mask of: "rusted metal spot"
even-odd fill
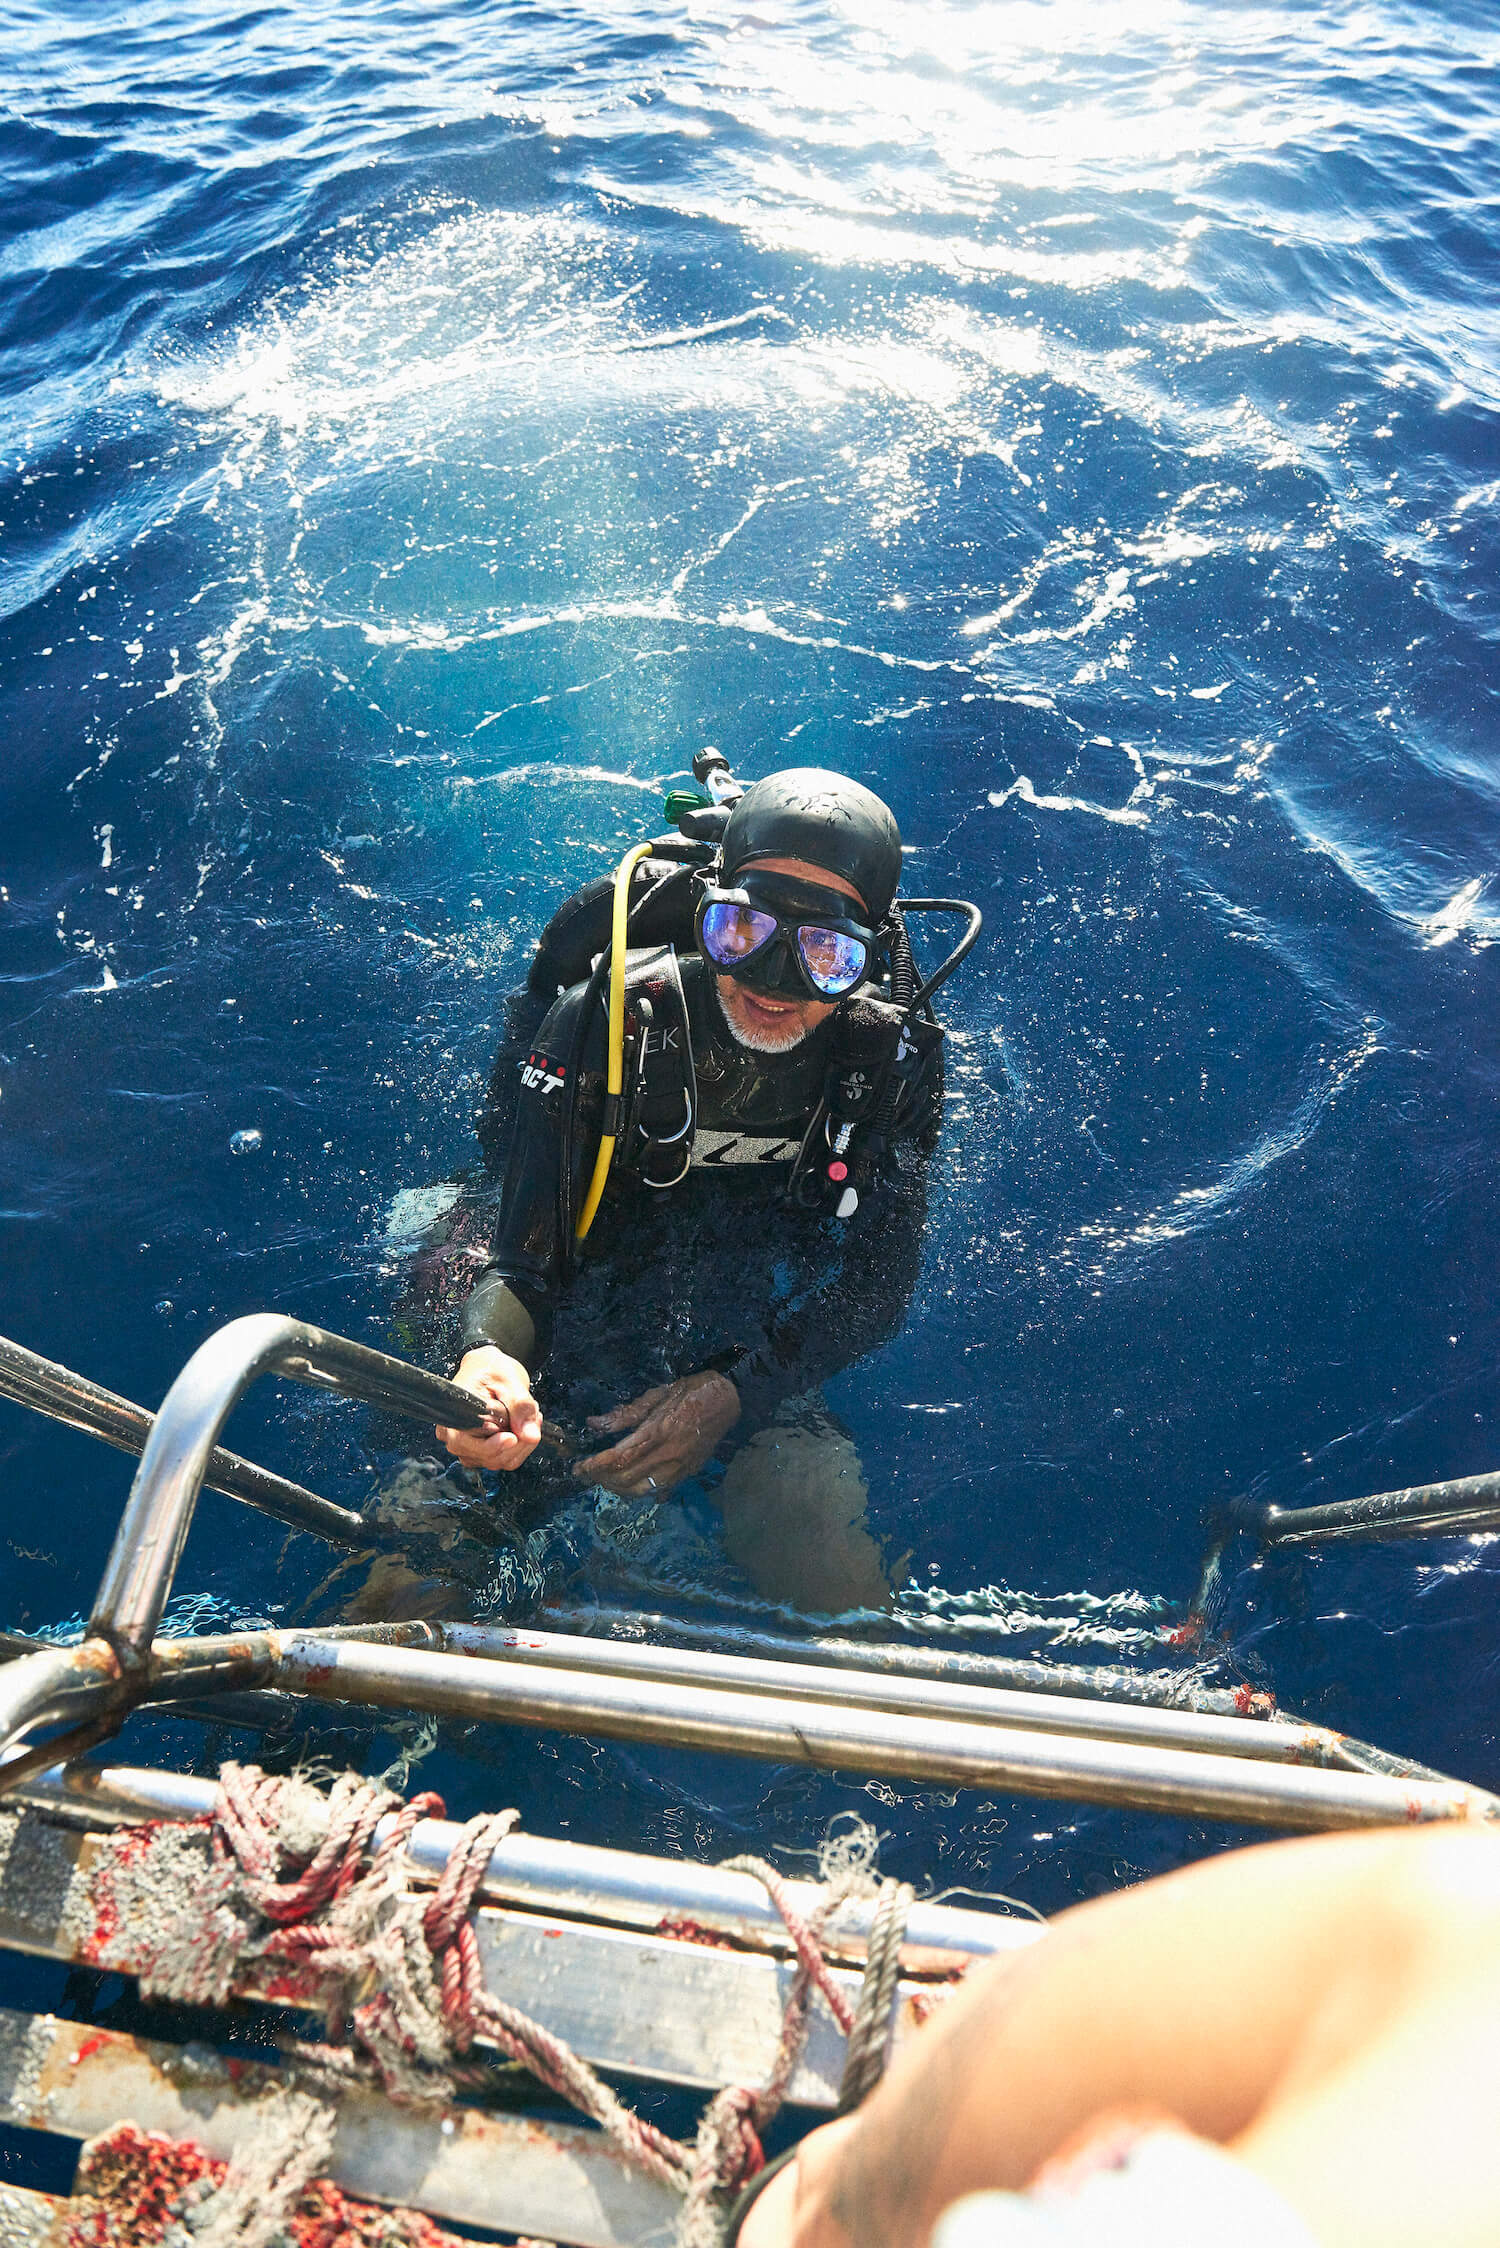
[[[706,1927],[691,1917],[666,1915],[656,1925],[653,1932],[656,1936],[722,1950],[735,1950],[739,1948],[733,1937],[722,1930]]]

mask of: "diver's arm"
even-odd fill
[[[518,1055],[519,1091],[490,1258],[477,1279],[464,1314],[463,1342],[466,1353],[492,1345],[536,1372],[550,1349],[554,1308],[564,1283],[565,1261],[560,1233],[560,1185],[570,1069],[585,986],[575,986],[554,1003],[526,1052]],[[574,1150],[575,1181],[594,1145],[597,1123],[586,1100],[579,1100],[579,1146]],[[602,1020],[592,1031],[587,1066],[595,1064],[594,1043],[602,1044]]]
[[[588,1428],[620,1436],[620,1441],[596,1454],[573,1462],[574,1477],[600,1484],[623,1495],[667,1495],[678,1483],[701,1468],[740,1417],[741,1406],[734,1385],[720,1373],[707,1369],[656,1387],[606,1413],[589,1417]]]
[[[521,1089],[520,1067],[535,1044],[537,1035],[555,992],[544,999],[528,989],[508,995],[501,1008],[501,1031],[475,1130],[488,1172],[503,1173],[513,1133]]]
[[[551,1343],[552,1309],[564,1275],[559,1197],[565,1110],[562,1094],[572,1053],[581,989],[558,1000],[519,1062],[520,1088],[491,1256],[472,1290],[463,1321],[463,1355],[453,1379],[494,1408],[495,1425],[485,1431],[438,1430],[441,1440],[462,1464],[489,1469],[512,1470],[535,1448],[542,1420],[530,1384]]]
[[[523,1288],[490,1263],[485,1266],[470,1295],[464,1316],[462,1338],[465,1354],[492,1346],[532,1368],[546,1357],[545,1333],[550,1341],[550,1306],[540,1293],[528,1300]]]
[[[801,1394],[853,1364],[900,1332],[919,1276],[926,1204],[925,1162],[912,1151],[903,1151],[898,1164],[894,1161],[847,1225],[841,1254],[829,1278],[769,1324],[765,1341],[725,1369],[740,1396],[744,1434],[764,1424],[786,1398]]]
[[[529,990],[509,996],[505,1002],[503,1032],[495,1056],[478,1124],[478,1136],[488,1169],[505,1169],[504,1200],[508,1205],[517,1186],[515,1162],[518,1116],[526,1088],[523,1073],[546,1025],[547,1005]],[[534,1310],[524,1287],[487,1263],[474,1285],[463,1316],[462,1341],[465,1358],[492,1346],[530,1368],[546,1356],[542,1328],[547,1316],[544,1297],[537,1293]]]

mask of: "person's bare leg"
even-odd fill
[[[892,1592],[880,1550],[866,1523],[868,1486],[854,1442],[829,1416],[804,1408],[796,1421],[777,1419],[750,1439],[732,1459],[717,1495],[723,1519],[725,1549],[762,1597],[818,1613],[837,1614],[853,1608],[889,1606]]]
[[[744,2226],[743,2248],[922,2248],[941,2209],[967,2191],[1025,2185],[1043,2160],[1091,2118],[1128,2104],[1166,2110],[1200,2135],[1227,2145],[1295,2208],[1328,2248],[1487,2248],[1497,2237],[1500,2173],[1500,1839],[1479,1830],[1443,1829],[1286,1842],[1234,1854],[1064,1914],[1035,1948],[986,1968],[908,2048],[856,2119],[814,2135],[799,2163],[768,2190]]]

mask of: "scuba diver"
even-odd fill
[[[490,1254],[467,1302],[457,1380],[494,1409],[488,1431],[438,1430],[450,1453],[471,1468],[512,1471],[530,1456],[544,1432],[533,1380],[595,1410],[588,1423],[607,1443],[572,1465],[574,1479],[629,1497],[661,1499],[735,1445],[718,1492],[727,1550],[764,1595],[827,1608],[888,1600],[890,1585],[863,1516],[867,1490],[852,1443],[827,1412],[818,1385],[898,1332],[919,1271],[925,1159],[936,1143],[943,1099],[942,1035],[931,997],[976,941],[981,916],[967,901],[897,898],[903,854],[895,817],[867,787],[830,771],[795,768],[742,788],[716,751],[700,751],[692,767],[703,792],[668,796],[678,831],[632,849],[617,872],[580,891],[548,922],[527,982],[536,1030],[498,1058],[481,1139],[497,1155],[510,1084],[515,1113]],[[919,977],[905,923],[916,913],[965,913],[968,927],[935,974]]]

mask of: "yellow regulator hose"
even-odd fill
[[[626,941],[626,928],[631,882],[636,865],[651,852],[649,842],[633,847],[622,860],[616,874],[613,898],[609,984],[606,1102],[606,1118],[611,1114],[610,1104],[618,1101],[623,1089]],[[580,1241],[587,1235],[599,1207],[611,1166],[616,1141],[613,1132],[605,1132],[601,1137],[587,1197],[575,1227],[575,1238]]]

